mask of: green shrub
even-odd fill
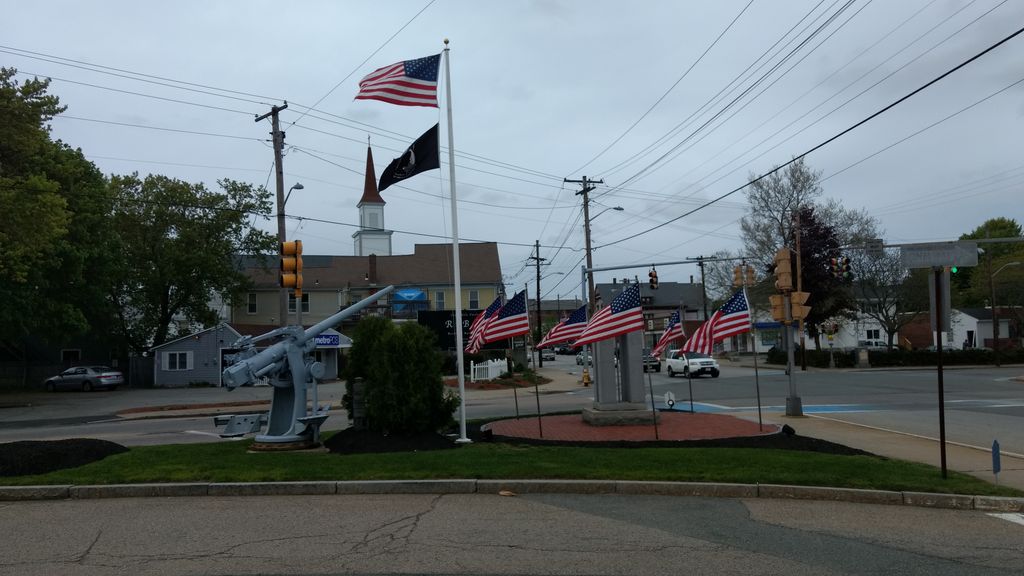
[[[350,363],[346,376],[349,381],[359,376],[366,381],[366,416],[368,429],[391,434],[413,434],[436,431],[452,423],[452,415],[459,403],[458,396],[444,388],[441,371],[442,357],[438,354],[434,336],[429,330],[417,324],[405,323],[397,326],[382,318],[369,317],[361,321],[354,332]],[[352,393],[347,384],[348,396]]]

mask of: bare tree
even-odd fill
[[[747,196],[751,212],[740,221],[746,254],[758,260],[763,272],[771,269],[774,253],[781,247],[789,244],[793,237],[793,215],[800,207],[813,204],[822,192],[819,182],[821,173],[813,171],[800,159],[786,167],[752,183],[748,190]]]
[[[902,327],[912,322],[927,305],[927,297],[922,304],[921,296],[910,281],[910,272],[901,265],[899,250],[883,250],[876,252],[865,250],[850,251],[851,271],[853,275],[853,285],[861,302],[861,315],[876,320],[885,332],[888,349],[892,349],[896,335]]]

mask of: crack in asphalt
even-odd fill
[[[103,529],[98,529],[97,533],[92,541],[81,555],[70,562],[73,563],[82,564],[85,559],[90,553],[101,537],[103,533]]]
[[[410,539],[418,528],[421,521],[428,514],[435,511],[438,504],[445,495],[441,494],[433,497],[427,505],[425,510],[389,521],[377,527],[367,531],[361,541],[356,543],[346,552],[335,556],[341,562],[344,569],[348,569],[348,556],[357,555],[370,559],[378,557],[392,552],[397,548],[408,546]],[[369,550],[372,546],[377,548],[373,551]],[[391,546],[397,542],[398,546]]]

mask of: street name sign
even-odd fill
[[[957,241],[955,242],[927,243],[901,245],[900,249],[901,265],[907,268],[927,268],[952,266],[961,267],[970,267],[977,266],[978,260],[977,242],[967,241]]]

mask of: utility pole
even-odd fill
[[[702,295],[703,319],[705,322],[708,318],[705,275],[705,264],[703,255],[697,257],[699,267],[701,272]]]
[[[536,255],[528,258],[530,260],[535,260],[536,264],[536,309],[535,313],[536,323],[535,333],[536,335],[534,340],[535,348],[542,338],[541,319],[541,293],[540,289],[541,271],[541,263],[547,259],[539,256],[539,238],[535,243]],[[538,361],[537,368],[543,368],[543,355],[538,349]]]
[[[277,220],[279,245],[286,241],[286,233],[284,203],[284,179],[282,162],[285,133],[280,130],[279,119],[279,112],[288,108],[288,104],[285,100],[283,106],[272,106],[270,113],[255,117],[257,123],[265,119],[269,116],[272,122],[272,133],[275,163],[276,183]],[[279,323],[282,327],[287,325],[288,289],[282,286],[279,291]],[[297,300],[296,305],[297,309],[301,309],[301,302]]]
[[[589,211],[589,197],[588,192],[596,188],[590,184],[603,184],[603,179],[599,180],[590,180],[584,175],[581,180],[564,179],[564,183],[571,183],[582,184],[582,189],[575,195],[583,195],[585,243],[586,264],[588,269],[592,269],[591,237]],[[592,271],[588,273],[588,309],[590,314],[594,313],[595,297],[595,293],[593,275]]]
[[[802,292],[801,253],[801,230],[800,213],[798,208],[794,215],[795,217],[795,234],[796,256],[796,280],[797,292]],[[807,371],[806,354],[806,348],[804,328],[804,319],[802,315],[798,320],[798,330],[800,339],[801,353],[801,371]]]

